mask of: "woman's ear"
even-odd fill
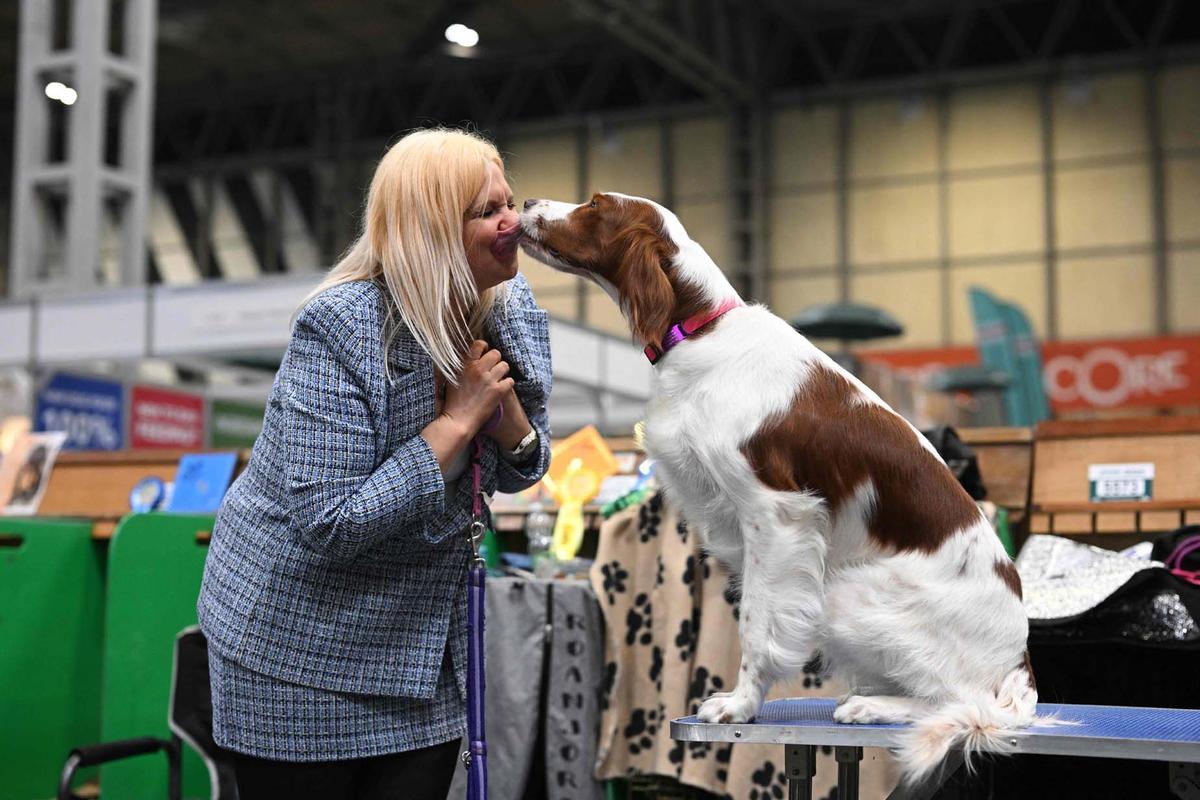
[[[671,321],[676,301],[674,289],[665,270],[669,262],[668,250],[662,236],[648,225],[637,225],[624,234],[625,243],[623,260],[618,275],[618,291],[622,304],[628,315],[632,332],[637,340],[644,344],[658,344]]]

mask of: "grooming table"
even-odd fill
[[[755,721],[746,725],[702,723],[694,715],[671,721],[670,736],[676,740],[784,745],[784,766],[789,782],[789,800],[810,800],[818,745],[832,745],[838,765],[838,800],[858,798],[859,765],[864,747],[894,748],[907,725],[895,724],[864,725],[836,723],[833,719],[835,699],[810,698],[767,701]],[[1036,726],[1006,734],[1016,753],[1171,761],[1170,779],[1173,785],[1187,776],[1200,776],[1200,710],[1078,705],[1038,704],[1038,715],[1055,715],[1060,721],[1079,723],[1072,725]],[[899,788],[888,798],[921,798],[931,796],[962,762],[961,752],[953,752],[939,778],[907,791]]]

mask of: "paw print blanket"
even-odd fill
[[[703,556],[697,537],[657,493],[641,504],[621,511],[604,524],[590,578],[605,620],[606,637],[596,778],[601,779],[651,775],[667,777],[723,797],[741,800],[774,800],[787,796],[781,746],[673,741],[669,735],[669,720],[695,713],[700,703],[713,692],[730,690],[738,672],[740,656],[736,624],[738,599],[721,567]],[[867,749],[862,763],[861,792],[863,797],[884,797],[896,783],[894,766],[885,752]],[[845,690],[822,679],[815,666],[794,681],[776,687],[770,697],[836,696]],[[817,767],[814,797],[836,798],[836,767],[831,748],[823,748]]]

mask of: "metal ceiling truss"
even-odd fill
[[[165,98],[157,129],[159,161],[192,161],[234,153],[265,152],[314,142],[321,91],[354,97],[367,106],[346,122],[345,136],[374,140],[432,119],[471,120],[482,127],[496,127],[518,119],[564,117],[638,104],[704,102],[716,109],[753,103],[762,92],[792,89],[831,90],[880,77],[879,53],[890,55],[886,74],[933,77],[977,65],[971,60],[981,41],[994,51],[991,64],[1038,65],[1064,55],[1077,26],[1105,27],[1113,45],[1154,60],[1181,9],[1180,0],[1157,0],[1135,15],[1122,0],[1039,2],[1035,0],[962,0],[952,3],[693,0],[570,0],[569,8],[585,26],[535,48],[486,53],[484,57],[453,60],[435,53],[444,25],[471,7],[469,0],[447,0],[437,5],[398,58],[372,58],[312,78],[298,74],[292,85],[205,91],[190,98],[178,91]],[[748,58],[758,61],[757,76],[749,75]],[[741,41],[747,25],[754,30],[754,41]],[[268,52],[269,57],[286,60],[286,54]],[[311,22],[327,27],[324,16]]]

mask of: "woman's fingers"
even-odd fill
[[[510,365],[503,359],[499,350],[492,348],[483,340],[474,340],[469,349],[459,385],[447,389],[447,406],[452,409],[461,409],[468,419],[474,419],[476,426],[483,425],[499,403],[514,390],[515,382],[509,377]]]

